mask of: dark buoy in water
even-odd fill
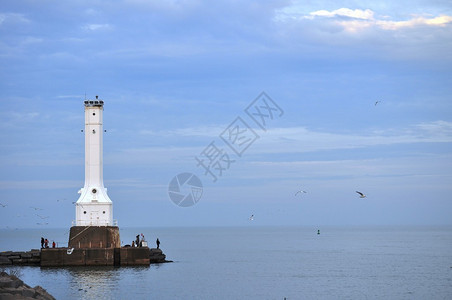
[[[320,230],[318,230],[317,234],[320,235]]]

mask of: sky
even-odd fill
[[[120,227],[198,226],[333,226],[452,225],[452,2],[439,0],[363,1],[182,1],[123,0],[37,1],[5,0],[0,3],[0,215],[0,229],[29,228],[69,228],[75,218],[75,202],[84,183],[84,100],[98,97],[104,101],[104,184],[113,203],[114,217]],[[174,179],[185,173],[199,180],[181,186],[180,195],[198,195],[191,205],[183,207],[173,202]],[[367,198],[360,198],[356,191],[366,194]]]

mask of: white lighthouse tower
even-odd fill
[[[85,127],[84,131],[85,137],[85,180],[84,187],[79,190],[80,197],[76,203],[76,217],[75,226],[116,226],[113,222],[113,209],[112,202],[107,194],[107,190],[104,186],[103,181],[103,106],[104,102],[96,96],[96,100],[84,100],[85,122]]]

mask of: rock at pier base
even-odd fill
[[[26,284],[21,280],[14,275],[10,275],[5,272],[0,272],[0,299],[4,300],[15,299],[33,299],[52,300],[56,299],[46,291],[46,290],[39,286],[32,288]]]
[[[33,249],[30,251],[25,252],[23,251],[8,251],[0,252],[0,265],[35,265],[39,266],[40,262],[40,250],[38,249]]]
[[[150,263],[160,263],[171,262],[173,261],[168,261],[166,260],[166,256],[161,249],[153,248],[151,248],[150,251]]]

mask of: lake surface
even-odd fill
[[[162,250],[173,263],[169,263],[142,267],[82,267],[58,268],[20,267],[21,279],[31,286],[40,285],[58,299],[285,299],[452,299],[452,227],[329,227],[319,228],[297,227],[250,227],[190,228],[164,228],[120,229],[122,244],[130,244],[137,234],[143,233],[153,248],[156,237],[160,238]],[[27,250],[40,247],[40,236],[55,240],[61,246],[67,246],[68,229],[20,230],[0,230],[0,250]]]

